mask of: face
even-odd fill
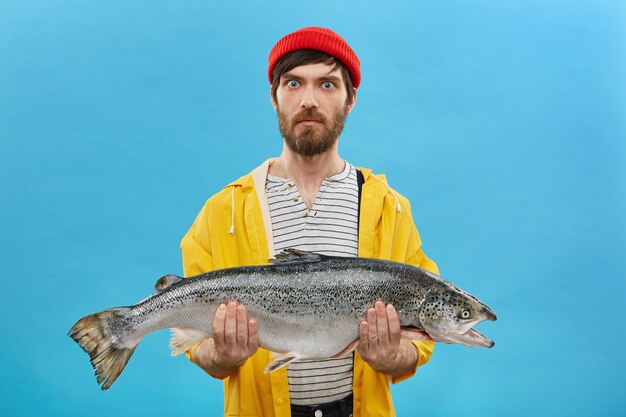
[[[310,156],[323,153],[334,147],[344,126],[345,119],[351,110],[356,100],[356,94],[351,102],[347,102],[347,93],[340,69],[333,70],[333,66],[322,63],[298,66],[284,74],[276,91],[276,101],[272,98],[273,104],[278,114],[279,128],[287,146],[295,153],[306,156]]]
[[[421,325],[434,341],[448,343],[458,343],[472,347],[477,346],[492,347],[494,343],[473,328],[474,325],[485,320],[496,321],[496,315],[490,308],[476,298],[450,283],[447,288],[433,291],[426,297],[420,309],[419,316],[419,321]]]

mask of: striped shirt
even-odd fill
[[[358,190],[356,169],[347,161],[344,170],[340,173],[324,179],[311,210],[307,208],[293,180],[268,175],[266,182],[266,190],[269,202],[275,248],[276,254],[288,247],[326,255],[352,257],[357,256],[358,242]],[[291,403],[297,405],[315,405],[339,400],[352,393],[353,369],[353,355],[342,358],[296,362],[287,365],[287,369]]]

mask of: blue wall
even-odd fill
[[[217,415],[222,411],[222,387],[183,358],[169,358],[168,331],[147,336],[110,392],[100,392],[86,354],[65,334],[77,319],[93,311],[134,302],[150,294],[155,279],[166,273],[181,273],[179,241],[207,197],[282,148],[275,115],[269,103],[266,70],[269,48],[283,35],[307,24],[331,27],[346,38],[361,58],[363,78],[357,103],[339,143],[341,155],[352,163],[386,173],[392,185],[412,201],[412,208],[427,254],[437,261],[443,275],[484,300],[498,312],[499,321],[478,326],[497,343],[493,350],[438,345],[430,363],[410,380],[393,387],[398,415],[459,416],[617,416],[626,414],[623,310],[626,300],[626,76],[626,6],[620,1],[472,1],[320,2],[100,1],[4,1],[0,3],[0,250],[3,275],[0,404],[4,416]]]

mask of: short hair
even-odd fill
[[[308,49],[302,49],[290,53],[284,57],[277,63],[272,72],[272,79],[271,94],[275,101],[277,101],[277,90],[282,76],[289,71],[299,66],[310,64],[322,63],[334,66],[332,70],[340,69],[347,93],[347,98],[346,102],[352,101],[354,95],[353,90],[353,82],[345,65],[339,60],[333,56],[321,51]]]

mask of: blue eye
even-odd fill
[[[330,82],[324,82],[322,85],[323,88],[327,90],[329,90],[333,88],[334,86],[334,84]]]
[[[299,85],[298,81],[294,80],[290,80],[289,82],[288,80],[287,86],[293,88],[297,87]]]

